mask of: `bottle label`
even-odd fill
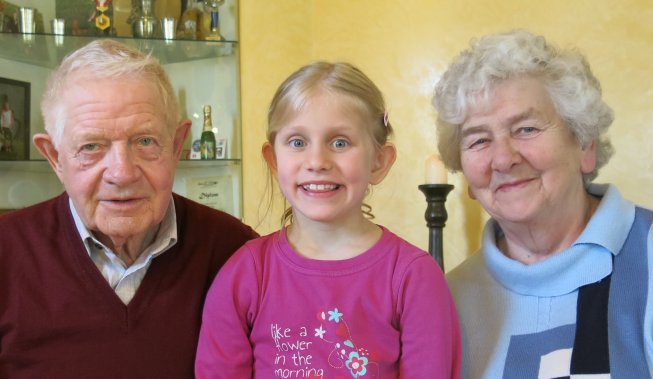
[[[215,159],[215,153],[216,149],[215,142],[211,141],[204,141],[201,143],[200,150],[200,154],[201,159]]]

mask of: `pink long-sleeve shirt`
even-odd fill
[[[222,268],[208,293],[204,310],[195,370],[197,378],[430,378],[458,378],[461,359],[460,335],[456,312],[441,270],[429,255],[384,228],[381,239],[369,250],[351,259],[332,261],[307,259],[295,252],[286,240],[285,229],[247,243]]]

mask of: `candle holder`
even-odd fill
[[[418,186],[419,190],[425,194],[427,205],[425,215],[426,224],[429,229],[429,243],[428,250],[431,255],[436,261],[444,272],[443,251],[443,240],[442,229],[444,228],[448,215],[445,206],[446,199],[449,192],[455,187],[449,184],[423,184]]]

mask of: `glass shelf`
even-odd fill
[[[140,38],[109,36],[87,36],[57,35],[41,33],[37,34],[29,34],[0,32],[0,58],[29,64],[52,69],[56,67],[64,56],[95,39],[102,38],[111,38],[146,52],[152,52],[163,64],[185,62],[202,59],[216,58],[233,54],[237,41],[226,40],[222,41],[187,40],[166,40],[158,38]]]
[[[43,159],[39,160],[6,160],[0,161],[0,171],[4,172],[9,171],[36,172],[42,172],[47,173],[52,172],[53,176],[54,174],[49,164],[46,160]]]
[[[218,166],[225,166],[238,165],[241,163],[240,159],[226,159],[204,160],[199,160],[195,159],[191,160],[187,159],[182,159],[179,163],[179,167],[182,168],[200,167],[209,166],[213,167]]]

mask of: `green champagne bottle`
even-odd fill
[[[203,130],[201,135],[200,142],[200,158],[203,160],[211,160],[216,158],[215,154],[216,150],[216,142],[215,135],[213,131],[211,115],[211,106],[206,104],[203,108],[204,118]]]

